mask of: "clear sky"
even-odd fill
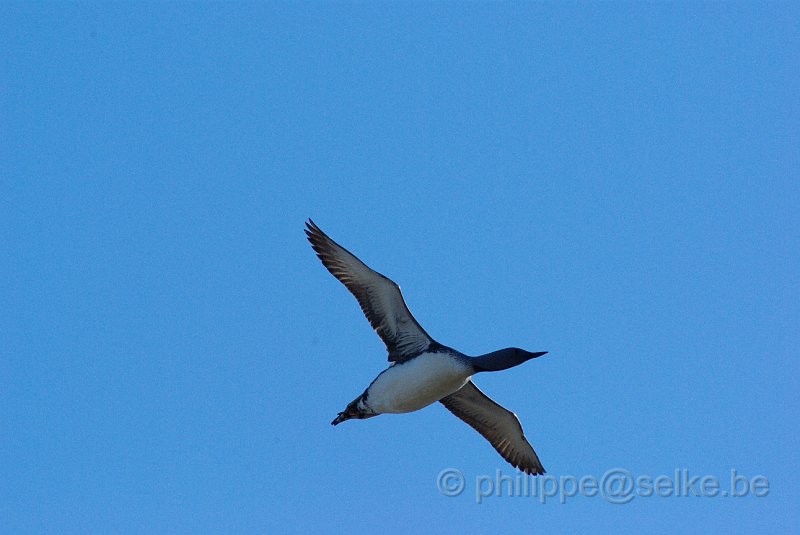
[[[784,532],[798,529],[798,348],[800,344],[800,35],[797,3],[485,3],[56,4],[3,2],[0,6],[0,297],[0,530],[4,533],[169,533],[496,532]],[[475,378],[482,390],[517,413],[552,479],[600,477],[614,467],[653,478],[680,470],[718,477],[726,489],[731,472],[769,480],[767,497],[638,496],[625,506],[587,495],[545,501],[529,495],[476,497],[483,477],[516,474],[484,439],[437,404],[412,414],[383,416],[333,427],[328,423],[387,365],[385,351],[347,291],[317,261],[301,230],[307,217],[373,267],[399,283],[417,320],[440,342],[474,355],[513,345],[550,354],[511,370]],[[436,477],[448,467],[464,474],[465,492],[449,498],[437,490]]]

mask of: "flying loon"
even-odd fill
[[[324,266],[355,296],[369,322],[387,347],[390,366],[378,375],[361,395],[354,400],[331,422],[333,426],[350,419],[366,419],[385,413],[404,413],[416,411],[437,401],[485,437],[504,459],[516,468],[528,474],[537,475],[545,471],[536,453],[525,437],[520,423],[515,414],[496,403],[475,386],[471,378],[475,373],[505,370],[547,353],[532,353],[516,348],[507,348],[476,357],[470,357],[433,340],[414,318],[405,303],[398,285],[390,279],[371,269],[354,255],[327,236],[310,218],[304,232]]]

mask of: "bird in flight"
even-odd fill
[[[515,414],[496,403],[475,386],[471,378],[478,373],[504,370],[545,354],[541,352],[532,353],[518,348],[507,348],[476,357],[468,356],[433,340],[414,318],[405,303],[398,285],[390,279],[371,269],[354,255],[327,236],[310,218],[304,232],[324,266],[355,296],[368,321],[385,344],[388,351],[389,367],[378,375],[361,395],[351,402],[332,422],[333,426],[350,419],[364,419],[387,413],[404,413],[416,411],[437,401],[485,437],[504,459],[516,468],[528,474],[537,475],[545,471],[535,451],[525,437],[520,423]]]

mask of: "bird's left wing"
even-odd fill
[[[447,409],[472,427],[488,440],[501,456],[513,466],[528,474],[536,475],[545,473],[545,471],[537,455],[525,437],[520,423],[516,415],[501,406],[492,400],[476,387],[472,381],[468,380],[464,386],[454,393],[440,400]]]

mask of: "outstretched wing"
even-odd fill
[[[324,265],[357,299],[365,316],[385,344],[389,353],[388,360],[394,362],[402,362],[414,357],[423,352],[430,346],[433,340],[416,321],[405,304],[399,286],[388,278],[372,270],[351,253],[330,238],[309,218],[305,232],[314,250]]]
[[[470,380],[459,390],[439,401],[451,412],[476,430],[491,443],[501,456],[513,466],[528,474],[536,475],[545,473],[545,471],[537,455],[525,437],[520,423],[516,415],[501,406],[492,400],[481,391]]]

